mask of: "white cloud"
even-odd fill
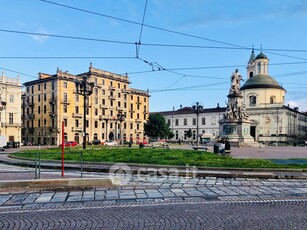
[[[46,36],[44,35],[30,35],[30,37],[31,37],[36,41],[40,43],[44,43],[45,41],[48,37],[47,35]],[[47,34],[48,34],[47,30],[43,29],[44,28],[40,28],[35,32],[39,34]]]

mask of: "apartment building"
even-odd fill
[[[6,77],[4,73],[0,76],[0,120],[1,124],[0,129],[0,135],[6,137],[6,142],[10,141],[21,142],[21,131],[22,127],[21,118],[21,106],[20,108],[21,103],[22,85],[21,85],[19,76],[15,78]]]
[[[50,145],[59,144],[61,140],[62,122],[64,122],[64,134],[65,140],[69,141],[73,140],[80,144],[83,142],[83,128],[85,123],[86,129],[86,141],[100,140],[103,141],[110,139],[123,141],[132,140],[136,142],[145,138],[144,133],[144,123],[148,119],[149,97],[148,92],[136,89],[130,88],[128,76],[124,76],[94,68],[91,63],[88,72],[75,75],[58,69],[56,74],[52,75],[40,72],[37,80],[24,83],[27,92],[23,95],[23,140],[32,142],[36,144]],[[87,82],[87,91],[90,95],[86,97],[85,107],[83,95],[78,94],[76,83],[82,84],[82,80]],[[86,118],[84,123],[84,108],[85,108]],[[79,92],[83,90],[79,88]]]

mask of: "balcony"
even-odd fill
[[[82,114],[78,113],[73,113],[72,116],[74,118],[81,118],[84,116]]]
[[[71,132],[79,132],[79,133],[83,132],[83,128],[81,127],[72,127],[71,130]]]
[[[109,90],[114,91],[115,91],[115,87],[113,86],[109,86]]]
[[[140,119],[135,119],[135,122],[138,123],[142,123],[142,120]]]
[[[62,102],[60,103],[65,104],[70,104],[72,102],[69,100],[62,100]]]
[[[108,96],[108,99],[111,100],[115,100],[115,96]]]
[[[56,115],[56,113],[54,112],[49,112],[49,116],[51,117],[55,117]]]
[[[1,126],[2,128],[5,127],[22,127],[22,123],[14,123],[12,124],[8,122],[1,122]]]
[[[54,104],[52,105],[56,104],[56,102],[55,98],[51,98],[50,100],[49,98],[49,104]]]
[[[56,127],[54,126],[50,126],[49,129],[50,132],[55,132],[56,131]]]
[[[135,113],[135,110],[134,109],[130,109],[129,112],[131,113]]]
[[[109,107],[105,105],[100,105],[99,108],[102,109],[108,109]]]
[[[141,105],[142,103],[139,99],[136,103],[136,104]]]

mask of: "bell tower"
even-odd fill
[[[252,48],[252,50],[249,61],[248,60],[248,64],[246,68],[247,70],[247,79],[248,79],[252,78],[255,74],[254,73],[255,69],[255,65],[254,60],[255,62],[255,57],[254,48]]]

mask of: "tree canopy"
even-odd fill
[[[147,123],[145,123],[144,127],[145,135],[149,136],[153,138],[163,138],[172,136],[172,133],[168,124],[167,124],[165,119],[161,114],[157,113],[158,114],[151,114]]]

